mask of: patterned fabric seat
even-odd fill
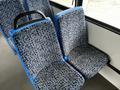
[[[22,5],[19,0],[1,0],[0,3],[0,23],[1,31],[7,42],[13,50],[14,50],[13,46],[9,38],[9,34],[8,33],[10,29],[13,29],[13,22],[15,17],[19,14],[23,12],[24,12],[24,10]],[[18,22],[20,23],[24,22],[26,19],[24,19],[26,18],[22,19]]]
[[[45,14],[46,16],[51,18],[52,19],[53,19],[54,13],[49,1],[50,0],[24,0],[24,3],[26,3],[26,7],[25,5],[26,9],[25,7],[26,11],[39,10]],[[39,17],[40,19],[40,16],[38,15],[32,15],[32,19],[33,17],[34,19]]]
[[[40,90],[80,90],[80,89],[84,82],[83,77],[80,75],[79,75],[77,71],[73,69],[64,62],[60,62],[56,61],[57,62],[54,62],[47,67],[44,68],[40,71],[35,79],[35,83],[36,87]]]
[[[11,33],[11,38],[13,42],[21,61],[23,66],[36,90],[80,90],[80,89],[84,82],[84,79],[81,74],[74,69],[66,63],[63,59],[60,48],[56,33],[52,22],[50,19],[51,18],[46,18],[46,19],[34,22],[31,23],[15,30],[11,30],[10,35]]]
[[[106,64],[108,60],[108,56],[99,50],[91,46],[89,46],[84,48],[77,47],[72,50],[69,55],[71,57],[69,57],[71,61],[69,62],[72,64],[77,67],[82,74],[87,78],[91,78],[92,77],[98,73],[98,71],[100,71],[102,67]]]
[[[56,20],[56,27],[59,40],[63,53],[64,56],[66,60],[67,61],[82,73],[86,78],[90,78],[94,76],[97,72],[98,73],[101,68],[107,64],[108,60],[108,56],[104,53],[99,50],[88,44],[88,33],[86,27],[85,18],[83,10],[81,7],[74,7],[76,8],[69,9],[59,13],[55,16]]]

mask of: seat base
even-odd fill
[[[81,86],[83,86],[84,82],[84,78],[83,77],[80,73],[75,70],[70,66],[67,63],[63,62],[53,62],[50,66],[46,67],[45,68],[41,70],[35,79],[35,85],[37,89],[38,90],[80,90]]]
[[[90,78],[97,74],[102,68],[104,66],[108,63],[109,59],[108,55],[107,55],[101,51],[90,45],[89,45],[85,47],[77,47],[70,52],[69,56],[70,60],[69,62],[81,72],[86,78]]]

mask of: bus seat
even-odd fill
[[[9,38],[9,33],[8,35],[9,30],[13,28],[13,22],[15,17],[20,13],[24,12],[24,10],[19,0],[1,0],[0,3],[0,26],[2,34],[5,38],[7,42],[11,49],[15,52],[14,48]],[[21,23],[25,21],[26,19],[25,18],[20,20],[19,19],[19,23]]]
[[[88,44],[88,31],[86,27],[85,17],[84,12],[82,8],[83,7],[77,7],[73,8],[63,11],[59,13],[55,16],[56,26],[57,31],[59,40],[63,53],[64,57],[69,64],[70,64],[83,74],[87,79],[92,77],[98,73],[101,69],[104,66],[108,63],[109,59],[108,55],[92,46],[93,45]]]
[[[81,74],[64,61],[62,55],[61,51],[57,37],[53,24],[50,18],[46,17],[43,16],[44,19],[42,20],[40,19],[31,21],[19,27],[16,27],[17,26],[16,24],[14,29],[15,30],[11,30],[10,33],[9,33],[16,49],[18,55],[27,74],[36,90],[80,90],[84,82],[84,79]],[[29,13],[32,12],[31,10]],[[17,18],[21,16],[16,17]],[[14,20],[17,21],[17,19]],[[42,15],[40,12],[39,13]],[[26,15],[28,14],[27,12]],[[24,13],[23,15],[25,15]]]
[[[24,3],[26,3],[26,9],[25,7],[26,11],[39,10],[44,13],[47,17],[50,17],[53,21],[54,14],[53,10],[50,4],[49,0],[24,0]],[[39,17],[39,16],[35,14],[35,15],[30,16],[35,19]]]

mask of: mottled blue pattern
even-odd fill
[[[10,31],[14,34],[11,34],[12,36],[13,41],[18,50],[19,51],[17,51],[21,58],[23,63],[25,64],[25,69],[26,67],[30,74],[30,75],[33,79],[36,90],[79,90],[83,84],[84,83],[84,79],[80,73],[79,73],[66,63],[63,60],[63,59],[57,37],[52,21],[51,22],[50,18],[47,18],[47,19],[40,21],[35,22],[37,23],[33,23],[17,30]]]
[[[14,50],[12,51],[15,51],[13,46],[9,38],[9,30],[13,29],[13,24],[15,17],[19,14],[24,12],[23,6],[22,5],[19,0],[1,0],[0,3],[0,21],[1,29],[2,33],[10,47]],[[21,18],[23,19],[19,20],[18,24],[25,22],[27,19],[25,18]]]
[[[27,1],[28,9],[29,11],[34,10],[39,10],[44,13],[47,17],[49,17],[53,18],[53,11],[50,4],[49,0],[25,0]],[[40,16],[36,15],[32,15],[32,18],[37,18]]]
[[[69,9],[65,11],[59,13],[54,17],[56,17],[56,21],[59,26],[57,27],[59,28],[58,31],[60,35],[58,35],[60,39],[61,46],[65,56],[67,56],[70,61],[69,62],[77,68],[86,78],[90,78],[94,76],[97,72],[98,73],[101,68],[107,64],[108,60],[108,56],[104,53],[97,49],[93,47],[88,44],[88,33],[86,27],[85,17],[83,9],[80,7],[74,7],[76,8]]]
[[[19,0],[4,0],[0,1],[0,24],[2,28],[2,30],[7,38],[9,38],[9,32],[8,34],[9,30],[13,29],[13,24],[15,17],[19,14],[24,12],[24,10],[22,6],[22,5]],[[21,23],[25,22],[26,19],[21,19],[23,20],[20,20],[18,24]]]
[[[69,66],[64,62],[53,62],[52,64],[47,67],[46,67],[40,71],[36,78],[35,77],[36,88],[40,90],[80,90],[83,85],[84,81],[83,77],[75,70],[70,66]]]
[[[86,28],[85,25],[85,18],[83,14],[83,9],[81,8],[77,8],[79,7],[75,8],[74,10],[74,8],[67,10],[64,11],[57,14],[56,17],[57,19],[58,17],[59,26],[60,30],[58,31],[60,32],[62,45],[64,48],[63,48],[65,56],[66,55],[68,55],[72,49],[78,46],[85,46],[87,43],[87,30],[84,28]]]
[[[97,74],[102,68],[102,67],[106,65],[108,61],[108,56],[104,53],[97,49],[89,45],[86,47],[77,47],[72,50],[69,54],[69,57],[71,61],[69,62],[71,63],[78,68],[81,73],[87,78],[90,78]]]

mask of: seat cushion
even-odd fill
[[[106,54],[95,48],[90,45],[89,45],[85,47],[77,47],[72,50],[69,55],[70,61],[70,63],[76,67],[86,78],[90,78],[92,77],[100,71],[98,70],[102,70],[100,69],[107,64],[108,60],[108,56]]]
[[[53,62],[52,64],[47,67],[46,67],[40,71],[36,78],[35,79],[35,85],[37,90],[80,90],[81,86],[83,86],[84,80],[84,78],[75,70],[66,63],[64,62]]]

